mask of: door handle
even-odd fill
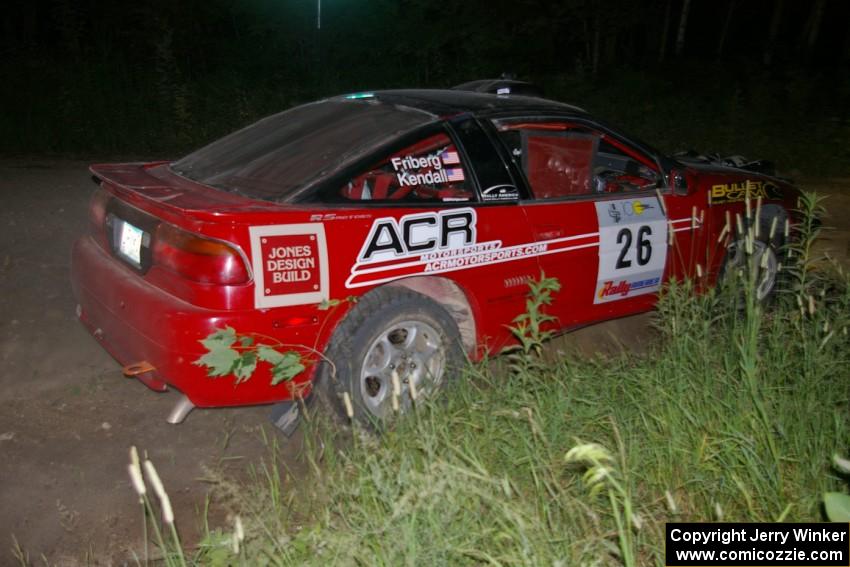
[[[558,225],[540,225],[535,228],[535,236],[538,241],[543,240],[549,240],[559,238],[564,236],[565,232],[563,227]]]

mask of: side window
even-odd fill
[[[466,171],[461,161],[458,150],[446,134],[441,133],[429,137],[388,156],[348,182],[340,190],[340,197],[352,201],[459,202],[473,200],[474,194]]]
[[[648,158],[632,153],[618,142],[607,139],[605,134],[586,127],[565,122],[546,121],[542,122],[496,122],[499,136],[517,165],[524,173],[535,198],[542,199],[552,199],[601,193],[611,193],[641,190],[657,186],[660,177]]]
[[[635,156],[629,154],[621,148],[614,145],[602,137],[600,140],[597,153],[594,159],[594,175],[597,192],[613,192],[637,190],[657,187],[661,178],[655,166],[651,167]]]

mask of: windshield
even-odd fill
[[[291,195],[299,189],[350,162],[376,146],[435,119],[432,115],[418,110],[381,103],[374,99],[332,99],[304,105],[266,118],[216,141],[172,164],[173,171],[190,179],[228,191],[234,191],[250,197],[279,201]]]

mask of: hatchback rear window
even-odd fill
[[[172,169],[180,175],[211,186],[257,198],[275,201],[284,200],[302,188],[335,171],[385,142],[435,120],[434,116],[419,110],[382,103],[374,99],[332,99],[301,106],[266,118],[216,141],[172,164]]]

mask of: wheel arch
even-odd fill
[[[477,341],[477,327],[473,307],[466,293],[456,282],[447,278],[436,276],[417,276],[394,281],[385,285],[389,287],[404,287],[427,297],[443,307],[457,324],[464,349],[467,353],[474,353]]]
[[[780,204],[774,203],[767,203],[762,206],[759,212],[759,217],[751,220],[744,219],[745,226],[749,226],[752,223],[758,223],[758,229],[760,237],[774,247],[778,248],[786,244],[784,236],[785,224],[786,220],[790,220],[791,216],[786,208]],[[777,220],[775,231],[771,236],[770,232],[771,226],[775,217]]]

